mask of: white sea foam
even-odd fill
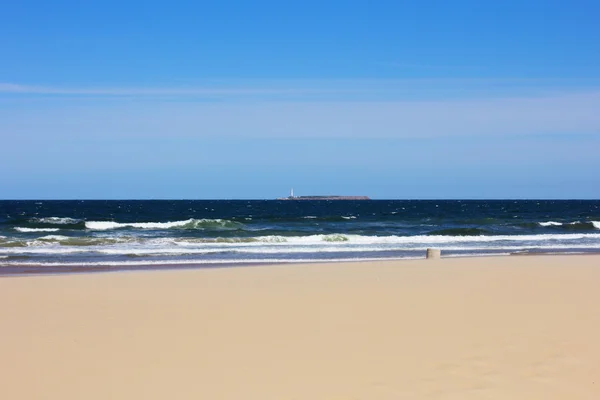
[[[181,227],[187,224],[192,222],[191,218],[190,220],[160,223],[158,222],[132,223],[121,223],[110,221],[89,221],[85,222],[86,228],[92,230],[109,230],[123,228],[155,229],[167,229],[177,227]]]
[[[47,235],[39,238],[37,239],[40,240],[54,240],[58,241],[71,239],[67,236],[59,235]]]
[[[60,230],[59,228],[33,228],[19,227],[15,227],[14,229],[20,232],[26,233],[39,232],[56,232]]]
[[[481,244],[503,246],[525,243],[576,243],[586,242],[596,243],[600,248],[600,233],[575,233],[569,234],[514,235],[478,236],[448,236],[440,235],[430,236],[426,235],[412,236],[369,236],[346,234],[337,234],[298,236],[281,236],[275,235],[248,237],[205,238],[178,238],[174,237],[160,238],[146,238],[142,236],[133,237],[129,236],[87,237],[83,238],[54,235],[41,236],[40,240],[53,241],[78,240],[82,241],[89,240],[93,245],[95,240],[106,240],[113,244],[141,244],[155,246],[205,246],[238,247],[291,246],[297,245],[310,246],[335,245],[359,245],[366,246],[389,245],[402,245],[407,247],[424,245]]]
[[[592,224],[594,228],[599,229],[600,229],[600,221],[573,221],[575,222],[570,222],[569,225],[586,224],[590,223],[591,224]]]
[[[546,221],[548,222],[540,222],[538,223],[539,225],[544,227],[549,226],[560,226],[564,225],[560,222],[550,221]]]
[[[346,220],[352,219],[356,219],[356,216],[342,216],[343,219],[348,219]]]
[[[257,241],[264,243],[285,243],[287,242],[287,238],[282,236],[270,235],[272,236],[265,236],[259,237],[258,236]]]
[[[414,247],[408,248],[389,246],[372,247],[348,246],[308,247],[291,247],[274,247],[254,248],[244,247],[229,250],[231,253],[240,254],[286,254],[337,253],[373,253],[397,251],[416,252],[424,254],[428,247]],[[504,251],[541,250],[555,250],[570,249],[589,250],[599,247],[596,245],[539,245],[535,246],[511,246],[503,247],[461,246],[444,246],[439,248],[444,251],[495,251],[493,252]],[[134,253],[136,254],[199,254],[206,254],[223,253],[223,249],[190,249],[186,252],[150,250]]]
[[[585,234],[552,234],[530,235],[499,235],[461,236],[429,235],[407,236],[379,236],[343,235],[349,243],[370,244],[421,244],[425,243],[430,244],[459,243],[479,242],[483,243],[494,242],[518,242],[529,241],[533,242],[548,241],[568,241],[586,239],[600,239],[600,234]],[[293,237],[273,236],[265,236],[255,238],[260,242],[264,241],[275,242],[305,244],[316,244],[320,243],[335,235],[311,235],[309,236],[297,236]],[[273,238],[281,238],[281,240],[277,240]],[[256,243],[247,243],[253,245]]]
[[[60,246],[53,246],[50,244],[39,241],[35,242],[32,242],[30,246],[26,247],[16,247],[2,248],[2,252],[6,253],[17,254],[45,254],[52,255],[61,254],[88,253],[92,251],[86,247]]]
[[[185,255],[222,253],[228,251],[224,249],[208,248],[156,248],[152,248],[104,248],[95,250],[98,253],[112,255]]]
[[[3,253],[16,254],[35,254],[58,255],[81,254],[86,253],[92,255],[125,256],[129,255],[148,256],[174,256],[220,254],[224,254],[223,259],[237,259],[241,254],[314,254],[337,253],[372,253],[398,251],[424,253],[428,246],[381,245],[375,246],[324,244],[320,246],[266,246],[260,247],[211,245],[213,246],[190,246],[182,247],[143,245],[127,246],[51,246],[47,242],[35,241],[29,247],[11,248],[2,248]],[[447,245],[437,246],[444,251],[466,251],[473,252],[537,250],[590,250],[599,248],[599,244],[564,244],[538,243],[538,244],[498,246],[468,245]]]
[[[44,218],[33,218],[29,221],[36,223],[58,224],[76,224],[76,223],[80,222],[80,220],[72,218],[66,217],[46,217]]]
[[[231,221],[220,219],[188,219],[188,220],[165,222],[150,222],[128,223],[122,223],[111,221],[89,221],[85,222],[86,228],[90,230],[109,230],[125,228],[150,229],[171,229],[175,228],[182,229],[204,229],[208,228],[219,229],[235,228],[242,225],[241,224]]]
[[[211,263],[226,262],[238,262],[264,254],[286,259],[293,254],[301,255],[306,253],[306,258],[314,259],[319,258],[319,254],[330,254],[334,256],[355,254],[361,259],[384,252],[385,258],[398,255],[399,251],[406,255],[423,254],[426,248],[435,247],[447,252],[467,252],[471,253],[502,252],[525,250],[557,251],[564,250],[587,250],[600,249],[600,233],[572,234],[475,236],[370,236],[343,234],[296,236],[274,236],[207,238],[163,237],[148,237],[141,233],[134,236],[122,236],[100,232],[87,237],[72,237],[60,235],[49,235],[25,242],[18,246],[2,247],[2,254],[64,256],[67,262],[69,254],[86,257],[101,257],[106,259],[98,261],[98,265],[105,265],[119,256],[164,257],[176,264],[181,263],[176,257],[193,257],[193,263],[207,262]],[[211,255],[209,260],[205,260],[207,255]],[[167,260],[161,260],[162,265]]]

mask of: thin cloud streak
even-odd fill
[[[387,63],[382,63],[381,65],[398,68],[417,69],[438,70],[463,71],[461,70],[468,71],[488,69],[490,66],[480,65],[455,65],[433,64],[406,63],[402,62],[389,62]]]
[[[120,88],[116,87],[97,88],[75,87],[33,86],[7,83],[0,83],[0,93],[19,94],[46,95],[87,95],[130,96],[175,95],[250,95],[273,94],[303,93],[315,91],[317,89],[287,88],[230,88],[222,87],[218,88],[202,87],[192,87],[188,88],[180,87],[124,87]]]
[[[588,80],[507,79],[463,78],[441,79],[423,78],[414,79],[392,79],[314,80],[278,80],[213,82],[208,81],[194,85],[177,86],[101,87],[37,85],[28,85],[13,83],[0,83],[0,96],[13,98],[48,96],[115,98],[130,97],[148,98],[179,97],[183,99],[201,96],[217,96],[220,100],[235,99],[287,99],[291,98],[317,101],[342,100],[355,101],[393,101],[428,100],[471,97],[484,98],[515,96],[546,95],[550,93],[568,93],[576,90],[585,91],[600,90],[600,81]]]
[[[456,137],[491,135],[495,136],[533,134],[600,134],[600,90],[586,93],[559,94],[544,96],[428,101],[321,102],[309,101],[302,102],[204,103],[121,103],[99,106],[94,106],[69,103],[47,109],[31,109],[27,107],[0,112],[0,129],[8,135],[34,137],[44,135],[66,138],[99,137],[164,138],[168,137],[193,138],[209,137],[306,138],[417,138]]]

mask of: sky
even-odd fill
[[[375,199],[600,198],[600,23],[600,2],[579,0],[338,1],[108,1],[99,2],[22,0],[4,4],[0,16],[0,199],[269,199],[287,195],[293,186],[296,195],[366,195]]]

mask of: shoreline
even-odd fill
[[[159,271],[202,270],[258,267],[277,266],[296,267],[294,266],[341,264],[346,263],[386,263],[405,262],[426,260],[425,255],[423,257],[415,258],[392,258],[370,259],[340,260],[326,261],[321,260],[311,261],[303,261],[291,260],[287,262],[278,261],[274,262],[244,262],[236,263],[232,262],[214,263],[180,263],[120,265],[80,265],[82,264],[42,266],[34,264],[29,265],[23,264],[15,267],[0,263],[0,279],[6,277],[83,274],[130,272],[152,272]],[[523,251],[500,255],[496,254],[458,255],[446,256],[442,255],[441,259],[501,258],[520,256],[589,256],[600,255],[600,251],[569,252]]]

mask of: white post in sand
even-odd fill
[[[426,252],[426,259],[439,259],[441,256],[441,250],[439,249],[428,248]]]

